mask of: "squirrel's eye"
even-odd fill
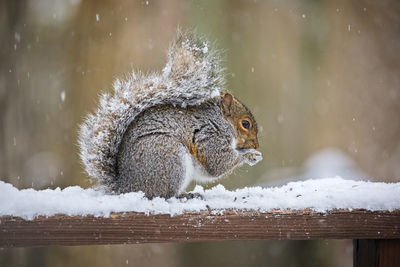
[[[241,121],[243,128],[244,128],[248,130],[249,128],[250,130],[250,122],[247,120],[242,120],[242,123]]]

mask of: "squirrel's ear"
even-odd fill
[[[231,108],[233,101],[233,96],[231,94],[224,92],[222,94],[222,102],[221,100],[224,115],[226,116],[230,116],[231,114]]]

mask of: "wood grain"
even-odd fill
[[[353,240],[354,245],[353,254],[354,252],[353,263],[353,267],[396,267],[400,266],[400,239],[367,239],[363,240]]]
[[[227,240],[264,240],[268,239],[283,240],[340,239],[400,239],[400,210],[374,212],[362,210],[338,210],[325,213],[319,213],[308,210],[277,210],[266,213],[251,211],[237,211],[228,210],[215,214],[211,210],[197,213],[186,213],[174,216],[137,213],[133,212],[112,214],[109,218],[89,216],[77,216],[57,215],[49,217],[39,217],[31,221],[9,216],[0,217],[0,247],[72,245],[129,244],[133,243],[162,242],[220,241]]]

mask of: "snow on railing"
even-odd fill
[[[176,215],[188,212],[198,212],[211,210],[215,212],[228,209],[237,210],[249,210],[263,212],[268,212],[272,210],[302,210],[307,209],[318,212],[325,212],[340,209],[344,210],[363,209],[370,211],[393,210],[400,209],[400,183],[380,183],[346,180],[338,177],[289,183],[285,186],[269,188],[255,187],[244,188],[233,191],[226,190],[221,184],[211,189],[205,191],[201,186],[197,186],[191,193],[203,196],[191,199],[179,198],[156,198],[149,200],[140,192],[136,192],[118,195],[112,195],[91,189],[83,189],[77,186],[68,187],[62,190],[58,188],[54,190],[41,190],[27,189],[19,190],[11,185],[0,181],[0,216],[7,215],[31,220],[37,216],[51,216],[56,214],[75,215],[90,215],[108,217],[111,213],[126,212],[134,212],[150,214],[163,214]]]

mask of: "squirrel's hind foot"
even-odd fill
[[[202,200],[204,200],[204,196],[199,193],[197,193],[185,192],[180,194],[175,198],[181,199],[179,200],[187,199],[187,200],[196,198]]]

